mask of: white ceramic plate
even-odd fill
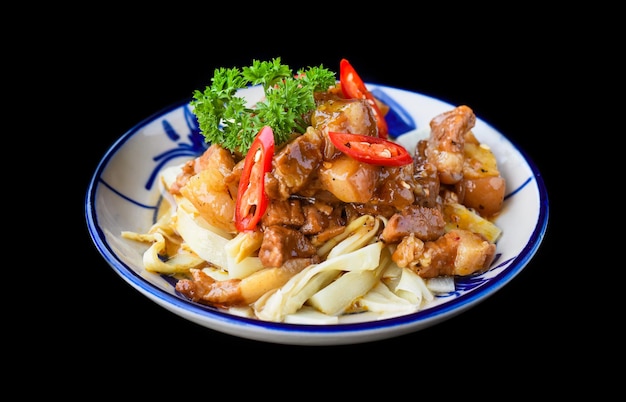
[[[423,329],[455,316],[489,297],[508,283],[525,267],[536,252],[545,234],[548,218],[548,201],[544,183],[536,166],[503,135],[478,117],[473,131],[477,138],[490,146],[496,156],[501,174],[506,178],[507,188],[503,211],[494,223],[504,231],[497,245],[497,256],[491,268],[483,274],[456,279],[456,291],[439,297],[432,307],[410,314],[392,318],[374,319],[366,314],[359,314],[333,325],[304,325],[268,322],[237,316],[221,310],[192,302],[177,294],[172,279],[143,270],[142,257],[147,245],[121,238],[121,231],[146,232],[155,221],[161,200],[157,183],[158,172],[167,166],[178,165],[200,154],[207,146],[198,131],[197,123],[186,101],[159,112],[140,123],[123,135],[107,152],[95,171],[86,196],[86,218],[91,237],[98,250],[117,274],[145,296],[174,313],[200,325],[235,336],[273,343],[308,345],[333,345],[368,342],[398,336]],[[368,84],[369,88],[392,107],[392,113],[386,116],[391,134],[408,149],[412,149],[433,117],[455,107],[437,99],[397,88]],[[244,90],[243,94],[249,99],[259,99],[258,86]]]

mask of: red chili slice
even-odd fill
[[[386,139],[388,136],[388,127],[384,117],[372,93],[367,89],[365,84],[348,60],[342,59],[340,63],[340,80],[342,92],[345,97],[352,99],[366,99],[371,106],[378,128],[378,137]]]
[[[402,166],[413,162],[412,157],[406,149],[397,143],[377,137],[357,134],[334,132],[328,132],[331,141],[337,149],[358,161],[375,165],[390,166]]]
[[[242,173],[239,184],[235,212],[235,226],[239,232],[254,230],[265,212],[268,204],[269,200],[264,190],[264,175],[271,170],[274,151],[274,136],[273,131],[269,126],[265,126],[260,130],[252,144],[246,156]]]

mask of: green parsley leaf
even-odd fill
[[[314,93],[324,91],[336,83],[335,73],[322,66],[299,69],[297,75],[277,57],[269,61],[253,60],[252,65],[241,69],[236,67],[215,69],[211,84],[203,91],[195,90],[190,104],[199,124],[200,130],[207,142],[219,144],[229,150],[246,154],[259,130],[265,125],[269,125],[273,130],[276,144],[280,145],[286,142],[295,134],[302,134],[310,124],[310,112],[315,109]],[[243,97],[237,96],[237,91],[253,85],[262,85],[265,97],[251,108],[246,106],[247,102]]]

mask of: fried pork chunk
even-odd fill
[[[275,225],[275,226],[266,227],[264,232],[263,239],[259,252],[259,257],[264,267],[280,267],[288,260],[296,258],[312,258],[317,257],[317,250],[310,240],[302,233],[296,229],[293,229],[282,226]]]
[[[392,258],[399,266],[409,268],[425,279],[440,276],[464,276],[482,272],[488,269],[495,256],[496,245],[487,241],[484,237],[471,231],[458,229],[450,231],[436,240],[424,242],[412,234],[404,238],[393,253]]]
[[[381,239],[386,243],[398,243],[404,238],[412,234],[419,239],[423,241],[435,240],[444,234],[445,221],[443,215],[439,209],[424,207],[417,205],[412,205],[405,208],[400,212],[393,215],[385,226],[381,235]]]
[[[460,181],[463,177],[464,152],[465,137],[466,133],[472,129],[476,122],[476,118],[471,108],[462,105],[441,114],[432,119],[430,123],[431,130],[431,134],[426,152],[429,162],[433,163],[437,169],[441,183],[448,184],[454,184]]]
[[[296,138],[276,153],[273,160],[272,171],[265,176],[265,191],[271,199],[286,200],[290,195],[305,189],[313,177],[317,172],[323,160],[322,150],[325,142],[321,133],[317,130],[309,128],[304,134]]]

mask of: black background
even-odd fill
[[[377,371],[377,381],[392,380],[401,370],[418,379],[448,377],[456,383],[494,376],[520,386],[519,367],[529,364],[545,373],[559,369],[565,359],[573,359],[565,342],[575,326],[571,321],[572,300],[558,295],[564,279],[563,266],[554,266],[558,256],[555,233],[561,218],[556,190],[561,172],[555,168],[547,139],[555,135],[555,127],[543,122],[563,96],[556,88],[562,80],[554,52],[547,60],[545,50],[551,47],[549,38],[533,39],[514,29],[506,30],[503,22],[478,31],[469,27],[449,36],[404,21],[383,26],[372,24],[369,29],[351,29],[349,23],[294,25],[290,19],[257,22],[252,28],[238,23],[213,29],[190,26],[188,31],[169,32],[167,24],[133,26],[133,21],[105,27],[99,35],[90,35],[73,63],[65,71],[75,90],[74,112],[83,124],[73,129],[81,167],[76,170],[77,194],[70,200],[80,224],[76,241],[71,247],[81,255],[77,269],[70,275],[71,298],[60,314],[71,330],[66,332],[64,353],[73,356],[73,365],[88,368],[105,363],[129,372],[133,368],[169,379],[181,371],[208,376],[231,376],[254,370],[254,376],[269,376],[262,367],[268,364],[278,365],[279,376],[295,378],[303,373],[324,377],[333,372],[331,382],[340,381],[341,376],[364,370],[364,377]],[[173,103],[190,98],[193,91],[207,86],[215,68],[249,65],[254,58],[264,60],[279,56],[294,69],[321,64],[337,71],[341,57],[349,59],[365,81],[411,90],[457,105],[465,104],[528,154],[543,175],[551,205],[547,234],[535,256],[516,278],[484,302],[447,321],[409,335],[363,344],[315,347],[280,345],[229,336],[192,323],[151,302],[123,281],[100,256],[88,234],[84,217],[86,189],[99,161],[116,139],[142,120]],[[313,370],[321,364],[325,374]]]

